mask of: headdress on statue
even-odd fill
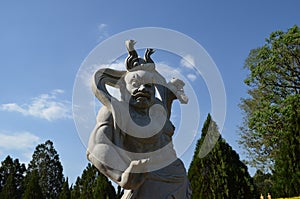
[[[155,50],[150,48],[146,49],[146,51],[143,58],[139,57],[134,47],[136,41],[132,40],[128,40],[124,42],[128,53],[128,55],[125,61],[126,71],[122,71],[108,68],[102,68],[98,70],[94,73],[92,84],[92,88],[95,95],[103,105],[109,107],[111,103],[113,96],[107,91],[106,86],[107,85],[120,89],[124,89],[124,78],[127,73],[139,70],[147,71],[153,74],[154,82],[158,92],[161,99],[161,103],[165,106],[168,111],[168,117],[170,116],[171,106],[173,99],[179,99],[183,103],[187,103],[187,98],[184,93],[183,90],[184,83],[180,80],[176,79],[172,79],[168,84],[165,79],[155,68],[155,64],[151,57]]]
[[[132,40],[128,40],[126,41],[125,42],[126,48],[128,52],[128,56],[126,59],[126,69],[129,71],[133,70],[137,67],[146,66],[145,68],[145,70],[147,66],[156,68],[155,67],[154,61],[151,59],[151,55],[156,51],[154,49],[148,48],[147,49],[144,55],[144,58],[139,57],[134,47],[134,46],[136,43],[136,41]]]

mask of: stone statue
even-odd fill
[[[154,49],[147,49],[144,58],[140,58],[134,48],[135,41],[129,40],[125,42],[128,53],[126,61],[126,71],[120,71],[107,68],[97,70],[93,77],[92,88],[95,95],[104,106],[98,112],[96,125],[90,136],[87,152],[87,157],[98,170],[119,185],[125,189],[122,199],[148,199],[172,198],[181,199],[187,199],[191,197],[191,191],[189,182],[186,175],[186,171],[181,160],[177,158],[176,153],[173,147],[172,138],[175,128],[170,120],[172,103],[176,98],[182,103],[187,103],[188,99],[183,90],[184,82],[178,79],[173,79],[167,83],[164,77],[156,71],[154,62],[150,56],[154,53]],[[120,89],[121,99],[117,99],[108,92],[106,85]],[[159,96],[155,94],[158,92]]]

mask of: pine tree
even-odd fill
[[[76,181],[74,186],[71,186],[71,198],[74,199],[79,199],[81,194],[81,188],[82,190],[81,183],[81,178],[79,177],[77,177]]]
[[[8,177],[4,186],[1,193],[0,194],[0,199],[16,199],[18,198],[16,192],[17,194],[17,189],[15,181],[13,174],[10,174]]]
[[[26,179],[27,182],[25,192],[24,191],[23,199],[43,199],[44,197],[42,193],[41,188],[39,184],[39,176],[37,170],[33,170],[31,173],[27,174]]]
[[[71,197],[71,192],[69,186],[68,179],[68,177],[64,183],[63,182],[62,190],[60,194],[60,195],[59,199],[70,199]]]
[[[10,156],[7,156],[5,160],[1,162],[0,173],[0,192],[4,192],[4,186],[6,189],[6,191],[8,191],[7,189],[15,189],[14,193],[14,197],[17,198],[21,198],[21,196],[24,190],[23,186],[23,182],[24,176],[26,169],[24,164],[20,164],[18,159],[13,160]]]
[[[198,199],[211,198],[229,199],[238,198],[255,198],[253,181],[248,172],[247,168],[239,159],[238,155],[226,142],[220,135],[216,123],[214,122],[209,114],[204,124],[201,137],[197,144],[193,159],[188,172],[188,176],[190,180],[192,188],[192,198]]]
[[[100,173],[95,167],[90,164],[89,164],[83,172],[81,178],[78,177],[76,181],[75,185],[72,191],[72,198],[78,198],[83,199],[87,198],[108,199],[114,199],[116,198],[116,194],[114,188],[110,182],[108,181],[107,177]]]
[[[33,154],[32,159],[29,164],[28,169],[29,174],[35,170],[38,172],[39,180],[39,184],[41,188],[43,194],[46,199],[50,198],[54,199],[59,197],[62,187],[64,181],[63,172],[63,168],[61,163],[59,159],[59,156],[53,145],[53,143],[49,140],[43,144],[39,144],[36,148]]]

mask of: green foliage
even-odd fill
[[[45,198],[42,193],[41,188],[39,184],[39,176],[37,170],[35,170],[28,174],[27,173],[26,179],[27,177],[27,183],[25,191],[23,197],[23,199],[41,199]]]
[[[280,31],[273,32],[262,47],[252,50],[245,62],[245,67],[251,72],[244,82],[251,88],[248,90],[249,98],[243,99],[240,106],[244,113],[244,122],[241,128],[241,143],[247,151],[249,162],[251,165],[262,169],[273,169],[275,159],[278,153],[281,149],[278,143],[290,132],[289,125],[291,121],[291,114],[289,109],[290,97],[296,97],[299,101],[300,87],[300,30],[296,25],[286,32]]]
[[[116,198],[116,194],[113,186],[112,185],[105,176],[98,171],[95,167],[90,164],[88,164],[81,177],[82,178],[77,178],[76,182],[71,194],[72,198],[77,198],[82,199],[89,198],[94,199],[92,198],[103,199],[114,199]]]
[[[242,100],[241,107],[244,112],[244,122],[241,128],[241,142],[247,151],[249,163],[258,168],[272,170],[275,195],[283,197],[300,195],[300,192],[300,128],[300,46],[300,29],[296,26],[294,26],[286,32],[280,31],[276,31],[272,33],[263,46],[251,51],[244,66],[251,71],[245,82],[250,88],[248,92],[250,97]]]
[[[58,198],[61,191],[64,180],[63,173],[63,168],[59,159],[59,156],[53,145],[53,143],[49,140],[43,144],[39,144],[36,148],[34,152],[31,160],[28,166],[28,174],[36,170],[38,174],[39,178],[39,184],[41,188],[43,195],[47,198]]]
[[[59,199],[70,199],[71,197],[71,192],[68,181],[68,177],[64,183],[63,182],[62,190],[60,194]]]
[[[9,156],[7,156],[5,160],[1,162],[0,173],[0,189],[1,195],[0,193],[0,198],[21,198],[22,194],[24,190],[23,186],[23,182],[24,176],[26,169],[24,164],[20,164],[18,159],[14,160]]]
[[[273,176],[274,184],[274,189],[276,196],[287,197],[298,196],[300,193],[300,139],[300,97],[292,96],[288,98],[289,101],[285,108],[288,113],[290,117],[287,124],[287,131],[279,142],[278,145],[280,149],[275,159],[275,163]]]
[[[270,173],[264,174],[261,170],[257,170],[254,176],[253,175],[253,180],[256,187],[258,193],[266,196],[269,193],[273,193],[272,189],[273,185],[272,178],[271,180],[272,176]]]
[[[196,148],[193,159],[188,172],[188,176],[190,180],[193,192],[191,197],[196,199],[207,198],[255,198],[255,192],[252,179],[249,174],[246,166],[241,162],[237,153],[227,144],[225,140],[221,138],[216,123],[212,120],[210,115],[208,115],[203,127],[201,137],[198,142]],[[209,153],[204,157],[200,156],[202,147],[209,148],[209,143],[215,145]],[[210,136],[208,140],[211,140],[211,142],[204,140],[208,138],[206,135]],[[217,143],[213,140],[218,136]]]
[[[1,193],[0,194],[0,198],[3,199],[16,199],[18,198],[16,194],[17,190],[16,184],[14,178],[13,174],[10,174],[8,177],[6,182],[3,188]]]

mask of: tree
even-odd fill
[[[241,127],[241,138],[240,142],[247,151],[249,164],[258,168],[274,171],[274,185],[283,196],[300,195],[300,190],[295,187],[300,187],[300,117],[300,30],[296,25],[286,31],[288,32],[278,31],[273,32],[262,47],[252,50],[245,62],[245,66],[250,72],[245,82],[250,88],[248,91],[249,97],[241,100],[241,108],[244,112],[244,121]]]
[[[68,179],[68,177],[64,183],[63,182],[62,190],[60,194],[60,195],[59,199],[70,199],[71,197],[71,192],[69,186]]]
[[[37,170],[33,170],[31,173],[27,174],[27,183],[25,191],[23,197],[23,199],[41,199],[45,198],[42,193],[41,188],[39,184],[39,176]]]
[[[124,193],[124,189],[122,189],[122,187],[118,185],[117,188],[116,199],[121,199],[121,198]]]
[[[264,174],[261,170],[257,170],[254,176],[253,175],[253,180],[256,187],[258,193],[266,196],[268,192],[269,193],[273,193],[272,186],[273,186],[272,177],[273,176],[269,173]],[[275,196],[273,194],[271,195]]]
[[[253,181],[249,174],[246,166],[239,160],[239,156],[226,142],[220,135],[216,123],[211,118],[209,113],[202,129],[201,137],[198,141],[192,162],[189,169],[188,174],[191,184],[193,192],[191,197],[197,199],[206,198],[255,198]],[[217,141],[211,151],[204,157],[201,155],[203,148],[209,148],[209,145],[214,143],[215,138]],[[205,141],[206,139],[210,141]]]
[[[36,148],[34,152],[31,160],[28,166],[28,173],[32,173],[33,171],[37,171],[39,179],[39,185],[45,198],[58,198],[61,191],[64,180],[63,173],[63,168],[61,163],[59,159],[59,156],[53,145],[53,143],[49,140],[43,144],[39,144]]]
[[[72,191],[72,198],[78,198],[83,199],[87,198],[108,199],[106,198],[112,199],[116,198],[116,194],[114,188],[110,182],[108,181],[107,177],[98,171],[96,167],[95,167],[90,164],[88,164],[81,177],[81,178],[78,177],[76,181],[75,185]]]
[[[8,177],[6,182],[3,188],[1,193],[0,194],[0,198],[3,199],[16,199],[18,198],[16,192],[17,194],[17,189],[15,181],[13,174],[10,174]]]
[[[280,149],[275,159],[275,163],[273,173],[274,188],[274,192],[276,197],[291,197],[300,195],[300,146],[300,100],[298,99],[294,100],[290,98],[291,102],[286,107],[286,109],[292,109],[287,111],[291,114],[290,116],[289,123],[285,125],[287,125],[287,132],[282,138],[278,145]]]
[[[21,198],[22,194],[24,190],[23,186],[23,182],[24,176],[26,169],[24,164],[20,164],[18,159],[13,160],[10,156],[7,156],[5,160],[1,162],[0,173],[0,191],[3,198],[3,193],[13,189],[14,198]]]

